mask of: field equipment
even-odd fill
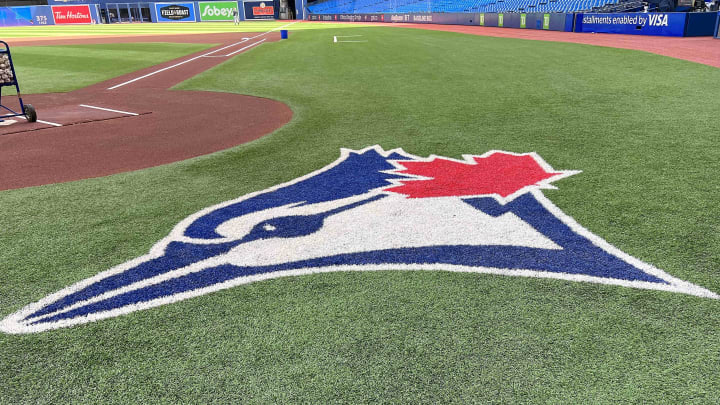
[[[32,105],[23,103],[8,44],[0,40],[0,44],[4,45],[4,49],[0,48],[0,110],[9,112],[10,114],[0,115],[0,122],[7,118],[19,116],[24,116],[28,122],[37,122],[37,114],[35,109]],[[17,112],[2,103],[2,89],[7,86],[15,86],[16,92],[19,102],[21,112]]]

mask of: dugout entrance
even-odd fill
[[[108,23],[133,23],[152,22],[151,20],[150,3],[106,3],[101,10],[101,15],[104,21]]]

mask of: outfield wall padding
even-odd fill
[[[482,25],[489,27],[498,27],[498,14],[492,13],[484,13],[484,24]]]
[[[432,23],[436,24],[455,25],[477,25],[478,18],[478,14],[474,13],[437,13],[433,14],[433,18]]]
[[[9,27],[43,25],[55,25],[54,19],[52,13],[52,8],[49,6],[24,6],[20,7],[0,7],[0,26]]]
[[[715,27],[717,16],[715,12],[701,12],[699,13],[688,13],[686,23],[685,36],[689,37],[700,36],[712,36],[715,31]]]
[[[558,13],[454,13],[394,13],[376,14],[308,14],[307,20],[312,21],[364,22],[401,23],[441,24],[452,25],[467,25],[527,29],[539,29],[571,32],[573,28],[574,14]]]
[[[575,21],[575,32],[598,33],[608,33],[638,35],[665,36],[681,37],[685,35],[685,31],[688,17],[688,13],[614,13],[610,14],[594,13],[577,13]]]
[[[504,19],[503,27],[510,28],[520,28],[520,14],[516,13],[507,13],[509,14],[504,14],[503,21]]]
[[[78,24],[91,24],[100,22],[99,7],[94,4],[62,4],[64,5],[38,6],[0,7],[0,26],[7,27],[30,26],[57,25]]]
[[[718,12],[716,19],[715,34],[715,38],[720,38],[720,12]]]

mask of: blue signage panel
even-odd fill
[[[4,7],[0,8],[0,26],[29,26],[50,25],[54,25],[54,21],[51,7],[47,6],[25,6],[21,7]]]
[[[195,3],[190,2],[186,3],[155,3],[154,6],[156,14],[156,22],[192,22],[196,21]]]
[[[717,14],[713,12],[693,12],[687,14],[687,20],[685,34],[686,37],[701,36],[713,36],[715,33],[715,29]]]
[[[53,5],[66,5],[85,4],[90,4],[97,3],[97,1],[91,0],[47,0],[47,4],[52,6]]]
[[[720,38],[720,13],[719,11],[716,20],[715,34],[715,38]]]
[[[623,34],[651,35],[660,36],[671,36],[680,37],[684,36],[687,13],[622,13],[610,14],[588,13],[587,14],[579,13],[576,17],[575,32],[582,32],[612,33]]]

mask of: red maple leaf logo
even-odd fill
[[[428,161],[395,161],[398,168],[395,173],[411,175],[421,177],[420,179],[397,180],[403,184],[388,187],[384,190],[405,195],[412,198],[458,196],[494,196],[502,201],[508,201],[519,195],[534,189],[545,188],[555,188],[548,183],[579,172],[576,171],[554,171],[535,153],[519,154],[497,151],[493,151],[481,156],[465,156],[465,161],[432,156]]]

